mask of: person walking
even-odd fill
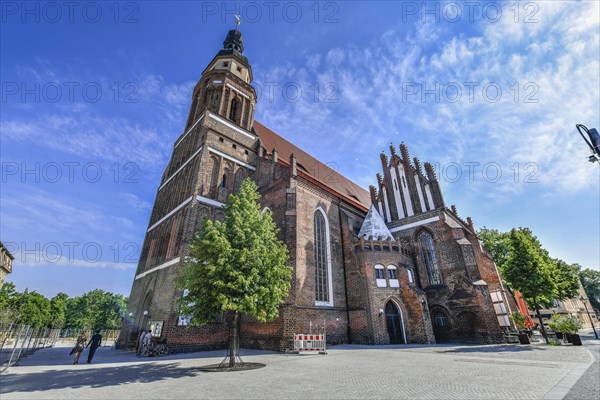
[[[100,330],[96,330],[94,335],[91,338],[89,342],[86,347],[89,347],[90,349],[88,354],[87,363],[90,364],[98,347],[101,346],[102,338],[101,333],[100,335]]]
[[[74,355],[74,359],[73,364],[78,364],[79,358],[81,354],[85,347],[85,343],[87,342],[87,338],[86,334],[83,330],[77,339],[76,343],[70,354]]]

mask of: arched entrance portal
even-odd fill
[[[399,309],[394,302],[388,301],[385,307],[385,313],[387,325],[387,328],[390,340],[390,344],[405,344],[401,313]]]
[[[464,312],[458,316],[459,339],[460,341],[473,342],[477,341],[476,333],[479,327],[479,318],[475,313],[471,312]]]
[[[451,337],[451,327],[449,319],[443,311],[439,310],[435,310],[432,314],[434,334],[437,343],[442,343],[449,342]]]

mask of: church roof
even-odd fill
[[[371,206],[360,230],[358,236],[363,237],[367,239],[371,236],[375,239],[381,238],[382,240],[386,240],[390,239],[394,241],[393,235],[387,227],[385,223],[377,210],[373,204]]]
[[[274,149],[278,152],[278,162],[288,165],[291,154],[296,157],[298,170],[298,174],[308,178],[329,192],[346,200],[366,212],[372,202],[369,194],[366,190],[296,146],[258,122],[254,121],[254,127],[264,147],[270,152]]]

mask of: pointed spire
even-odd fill
[[[371,206],[363,223],[358,235],[361,238],[372,238],[376,240],[386,240],[395,241],[393,236],[387,227],[381,216],[373,204]]]
[[[377,190],[373,185],[369,185],[369,189],[372,203],[374,204],[377,203]]]
[[[416,157],[414,157],[414,163],[415,169],[416,169],[418,174],[423,175],[423,170],[422,172],[421,164],[420,160]]]
[[[396,156],[397,158],[397,154],[394,144],[393,146],[393,142],[392,144],[391,142],[389,147],[391,152],[392,157],[392,161]]]
[[[387,169],[389,164],[387,155],[382,151],[380,155],[381,162],[382,164],[383,170],[385,170]]]
[[[467,223],[471,230],[475,232],[473,222],[471,217],[467,217]]]
[[[424,166],[426,171],[427,177],[430,181],[437,181],[437,179],[435,171],[432,166],[429,162],[425,162]]]
[[[383,182],[382,175],[379,173],[376,174],[376,175],[378,183],[380,187],[383,186]]]
[[[451,205],[451,211],[452,211],[454,215],[458,217],[458,214],[457,209],[455,205]]]
[[[297,161],[296,157],[293,152],[290,156],[289,162],[291,169],[292,176],[297,176]]]
[[[401,143],[400,146],[400,150],[402,157],[403,161],[407,164],[410,165],[410,158],[407,146],[403,143]]]

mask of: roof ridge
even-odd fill
[[[270,151],[274,148],[278,151],[279,155],[283,160],[288,159],[291,154],[294,154],[297,160],[308,173],[311,176],[326,186],[341,194],[350,197],[353,201],[357,201],[367,209],[370,207],[370,195],[368,191],[335,169],[321,161],[317,158],[272,130],[260,122],[255,120],[255,129],[265,148]],[[321,176],[320,172],[327,172],[326,176]],[[323,166],[327,168],[325,171],[322,170]],[[310,163],[315,165],[305,165]],[[311,173],[311,167],[313,168]]]

